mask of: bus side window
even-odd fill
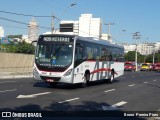
[[[104,60],[105,62],[107,55],[107,50],[105,46],[102,46],[101,49],[101,60]]]
[[[75,56],[75,67],[82,63],[84,60],[84,51],[85,51],[84,47],[80,45],[80,43],[78,43],[77,45],[76,43]]]
[[[84,57],[84,47],[79,45],[79,43],[77,43],[76,50],[75,49],[75,54],[76,60],[82,60]]]

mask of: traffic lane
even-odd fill
[[[160,76],[160,72],[152,71],[142,71],[132,72],[127,71],[123,73],[125,74],[124,75],[123,78],[127,78],[134,79],[136,77],[137,77],[140,78],[138,77],[143,78],[150,78],[154,77],[155,78],[159,78]]]
[[[53,88],[53,89],[51,88],[52,91],[54,91],[54,93],[57,93],[57,96],[55,95],[45,95],[44,101],[52,101],[53,99],[53,103],[55,99],[55,102],[65,101],[66,100],[76,98],[80,98],[76,96],[78,95],[81,96],[82,94],[82,97],[87,97],[83,95],[87,95],[87,96],[91,94],[95,93],[96,90],[97,94],[100,94],[98,93],[104,90],[102,89],[106,89],[107,86],[108,89],[108,86],[112,87],[116,84],[112,83],[114,84],[110,85],[106,86],[106,85],[107,84],[102,84],[94,86],[94,85],[87,88],[79,89],[75,89],[71,90],[58,88]],[[35,103],[36,104],[38,100],[37,99],[37,98],[40,98],[43,102],[43,96],[37,96],[39,97],[32,99],[35,100],[36,98],[36,103],[31,100],[32,102],[30,103]],[[66,95],[66,96],[62,94],[63,95],[61,95],[56,92],[62,93],[60,92],[64,92],[64,91],[68,93],[71,93]],[[21,100],[25,101],[25,104],[22,105],[24,105],[28,103],[28,101],[24,99]],[[41,103],[40,101],[41,104],[40,104],[42,107],[43,103],[45,103],[44,106],[48,105],[44,102]],[[28,94],[33,94],[33,90],[31,93],[29,91]],[[38,86],[40,89],[43,88],[42,86],[40,86],[42,87]],[[121,85],[118,86],[121,87]],[[35,90],[34,93],[36,93]],[[88,89],[90,90],[85,90]],[[55,96],[57,97],[53,97],[54,96]],[[122,83],[121,81],[120,83]],[[124,81],[123,83],[125,83]],[[43,82],[42,84],[44,84]],[[46,98],[47,96],[47,100]],[[86,92],[87,91],[89,92]]]
[[[82,96],[84,92],[86,93],[84,88],[80,88],[76,86],[71,86],[60,84],[59,84],[57,88],[51,88],[48,83],[42,82],[34,82],[32,78],[25,78],[23,79],[15,79],[13,80],[9,79],[1,80],[0,83],[0,90],[3,92],[0,92],[1,96],[0,102],[5,101],[16,98],[17,96],[22,95],[27,95],[41,93],[45,92],[49,92],[56,93],[61,95],[62,94],[66,94],[70,97],[71,94],[71,97],[77,94],[82,94]],[[93,84],[89,86],[90,90],[89,90],[90,92],[86,94],[90,94],[94,93],[94,91],[98,92],[99,90],[100,92],[102,91],[106,88],[104,87],[109,87],[109,84],[103,84],[100,82],[94,82],[96,83],[91,83]]]
[[[14,103],[12,102],[15,98],[16,100],[18,96],[23,95],[29,95],[42,93],[47,92],[60,93],[64,93],[63,90],[64,89],[60,90],[57,89],[57,92],[56,90],[51,88],[49,85],[44,82],[40,83],[37,86],[37,83],[32,80],[34,79],[30,78],[24,78],[26,79],[21,78],[23,79],[10,79],[0,80],[0,97],[1,95],[0,103],[2,106],[3,102],[8,103]],[[8,106],[8,104],[5,105]]]
[[[145,93],[146,91],[148,90],[141,91],[143,90],[143,88],[147,87],[149,89],[147,86],[145,81],[147,80],[151,87],[156,85],[155,89],[156,88],[160,88],[159,87],[158,85],[160,84],[158,78],[156,81],[157,75],[154,79],[154,77],[150,77],[146,76],[147,77],[143,79],[141,78],[136,78],[136,80],[132,80],[132,81],[128,78],[122,82],[121,81],[121,80],[115,84],[114,83],[110,85],[106,86],[102,84],[98,89],[99,89],[99,93],[97,89],[96,90],[94,85],[92,91],[92,87],[88,88],[83,88],[79,94],[77,90],[76,93],[77,94],[81,97],[79,98],[86,98],[86,102],[88,100],[96,100],[100,98],[101,99],[100,102],[106,102],[106,101],[110,103],[111,104],[115,103],[122,100],[127,96],[132,99],[132,94],[135,94],[136,96],[139,88],[142,94],[142,96],[144,91],[145,94],[142,97],[142,98],[146,96],[149,97],[148,94],[149,92]],[[107,99],[102,97],[106,95],[101,93],[100,93],[103,89],[104,91],[104,87],[110,92],[116,92],[106,97],[109,98],[105,101],[103,101],[103,99]],[[151,93],[149,94],[154,94],[154,90],[154,89],[151,89]],[[159,89],[156,89],[155,91],[159,91]],[[87,96],[90,95],[91,95],[92,93],[92,96]],[[133,95],[133,99],[134,99],[134,95]],[[140,93],[137,94],[139,94],[141,95]],[[119,100],[117,99],[120,98]],[[145,110],[147,109],[142,109]],[[144,72],[143,74],[145,74]],[[138,76],[140,76],[139,74]],[[156,82],[157,80],[157,84]],[[146,99],[145,97],[144,99]],[[132,110],[131,108],[130,110]],[[89,89],[91,90],[88,90]],[[88,91],[90,92],[87,92]]]
[[[83,95],[87,93],[84,93],[83,92],[86,91],[87,88],[83,88],[67,89],[65,88],[63,89],[64,86],[60,87],[61,85],[58,86],[61,88],[47,88],[47,90],[51,91],[52,93],[47,95],[39,96],[38,96],[34,98],[27,98],[29,99],[23,98],[15,98],[19,95],[31,95],[35,93],[45,92],[46,92],[46,89],[43,91],[41,90],[43,89],[42,84],[46,84],[44,83],[38,84],[40,85],[35,87],[35,88],[30,86],[30,88],[22,87],[24,88],[19,88],[18,91],[10,93],[11,92],[4,93],[6,94],[1,94],[1,95],[3,99],[1,99],[1,103],[2,103],[0,107],[2,109],[9,108],[13,108],[13,109],[18,107],[19,110],[21,107],[22,106],[26,106],[30,104],[36,105],[42,108],[46,106],[50,106],[50,104],[56,104],[57,107],[57,104],[67,100],[73,99],[78,97],[76,96],[79,95],[82,91],[82,96]],[[90,90],[102,91],[98,88],[101,87],[98,85],[96,86],[92,86],[88,88],[89,90],[90,92],[86,94],[89,95],[87,94],[93,94],[93,91]],[[31,91],[26,91],[29,89]],[[57,108],[60,110],[62,110],[58,108],[60,107]],[[104,86],[106,86],[105,83]],[[25,108],[23,107],[22,107],[23,109]],[[45,108],[48,109],[48,108],[49,107]],[[76,92],[79,91],[78,93]],[[68,106],[67,108],[69,108]],[[53,109],[55,109],[54,107]],[[38,90],[40,91],[37,91]]]
[[[135,101],[133,101],[133,103],[128,100],[128,98],[132,100],[135,99],[135,95],[137,95],[137,89],[142,88],[142,90],[145,85],[143,83],[142,85],[134,88],[128,87],[128,89],[127,89],[124,87],[120,89],[113,89],[104,91],[100,93],[100,92],[95,93],[91,94],[90,95],[86,94],[82,96],[81,97],[78,93],[76,96],[70,97],[70,99],[68,99],[67,99],[62,102],[53,103],[47,107],[45,108],[48,110],[57,110],[55,111],[62,110],[66,111],[69,110],[88,110],[92,111],[99,110],[103,110],[102,106],[106,106],[109,108],[113,105],[117,103],[125,102],[128,104],[134,105],[135,103]],[[150,105],[146,107],[145,108],[141,106],[137,106],[136,110],[140,110],[140,108],[142,108],[141,110],[151,110],[151,106],[152,106],[152,108],[152,109],[157,110],[158,108],[158,106],[154,106]],[[129,107],[121,106],[125,109],[123,110],[127,110],[131,111],[133,110],[132,107],[128,108]],[[143,96],[142,97],[141,101],[143,102],[144,101],[143,98],[146,100],[145,96],[148,95],[148,91],[146,89],[147,93],[147,94]],[[144,91],[139,90],[142,92],[138,93],[141,95],[142,93],[142,96]],[[67,101],[71,99],[74,99],[73,101]],[[88,90],[88,88],[84,88],[86,89],[87,92]],[[106,93],[104,92],[109,91]],[[153,99],[152,101],[154,102]],[[138,95],[137,97],[139,97]],[[74,98],[78,98],[76,99]]]
[[[88,109],[93,110],[97,110],[95,109],[102,110],[101,105],[109,106],[119,102],[124,101],[128,103],[124,106],[123,105],[124,110],[131,111],[151,111],[151,110],[155,111],[159,109],[160,108],[160,104],[158,102],[160,99],[160,98],[158,95],[158,94],[160,90],[160,83],[159,81],[155,83],[148,83],[150,84],[148,87],[148,84],[144,83],[135,84],[134,86],[124,86],[120,88],[111,87],[113,88],[111,89],[107,89],[106,91],[99,93],[101,92],[94,92],[93,94],[87,95],[88,94],[81,96],[79,95],[80,100],[79,100],[69,103],[73,106],[80,106],[78,107],[73,107],[76,109],[80,108],[81,105],[81,109],[82,107],[87,105]],[[155,84],[158,86],[153,86]],[[88,89],[89,88],[84,88],[87,89]],[[85,90],[87,91],[89,90]]]
[[[10,80],[12,79],[4,80],[0,80],[0,90],[3,91],[1,90],[16,89],[24,89],[24,91],[29,91],[35,88],[39,90],[43,90],[42,91],[46,89],[47,90],[51,90],[51,91],[56,89],[58,88],[53,88],[53,89],[49,86],[50,85],[46,83],[42,81],[43,82],[37,82],[35,81],[31,78],[26,78],[24,79],[16,79]],[[124,83],[127,84],[133,84],[131,83],[136,81],[141,83],[141,79],[136,79],[138,78],[136,77],[141,77],[139,76],[144,75],[143,79],[142,80],[144,79],[148,80],[152,80],[153,77],[155,80],[158,79],[159,76],[154,73],[147,74],[149,73],[147,72],[148,73],[144,72],[140,73],[134,72],[129,72],[129,75],[128,73],[122,76],[123,77],[116,78],[116,79],[112,85],[112,86],[119,87],[119,85],[124,84]],[[101,82],[97,83],[92,83],[90,84],[94,86],[92,87],[96,86],[98,87],[100,83],[101,86],[105,86],[110,87],[110,84],[101,84]],[[67,87],[69,87],[68,91],[70,88],[70,86],[67,86],[65,84],[63,88],[63,84],[61,84],[57,87],[64,89],[65,89],[65,86],[67,91]],[[152,74],[153,74],[153,76],[149,75]],[[134,78],[135,76],[136,78]],[[93,86],[89,86],[91,87]],[[74,87],[73,88],[74,90]],[[103,90],[103,87],[102,88]]]
[[[47,83],[43,82],[33,82],[31,77],[31,79],[22,79],[22,82],[19,78],[16,82],[9,82],[3,83],[5,82],[1,81],[5,86],[3,90],[2,91],[4,92],[0,92],[1,99],[0,100],[0,107],[1,109],[8,108],[13,108],[13,109],[18,107],[20,110],[21,106],[27,106],[30,104],[40,106],[43,108],[43,106],[47,106],[49,104],[54,102],[55,101],[62,101],[66,99],[69,99],[70,96],[67,93],[67,91],[73,91],[69,87],[71,86],[67,86],[67,89],[63,88],[64,87],[56,88],[51,88]],[[33,98],[27,98],[19,97],[18,99],[18,96],[33,96]],[[42,93],[45,93],[48,92],[52,94],[51,96],[48,96]],[[9,90],[5,90],[9,88],[11,89],[10,86],[11,86],[17,89],[15,89]],[[6,81],[5,79],[4,81]],[[59,86],[61,86],[60,84]],[[42,97],[41,95],[42,94]],[[39,96],[36,96],[37,95]]]
[[[34,83],[32,82],[34,82],[32,78],[10,78],[6,79],[1,79],[0,82],[0,90],[6,90],[4,89],[8,88],[6,89],[11,88],[9,89],[13,88],[17,88],[15,87],[19,88],[17,87],[23,87],[29,85]]]

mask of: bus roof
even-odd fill
[[[83,41],[90,42],[103,45],[112,46],[110,47],[124,48],[124,47],[119,45],[113,44],[108,41],[105,40],[92,37],[84,37],[78,36],[79,39]]]
[[[85,37],[73,35],[61,34],[48,34],[44,35],[40,35],[40,37],[45,36],[49,37],[49,36],[53,37],[51,36],[58,36],[71,37],[75,37],[83,41],[90,42],[98,44],[105,45],[113,47],[122,48],[124,49],[124,47],[119,45],[113,44],[105,40],[99,39],[100,38],[89,37]]]

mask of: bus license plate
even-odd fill
[[[54,82],[54,80],[52,79],[48,79],[45,81],[50,82]]]

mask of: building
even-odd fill
[[[59,30],[55,30],[54,33],[59,34],[66,34],[77,35],[85,37],[92,37],[101,38],[102,32],[102,28],[101,30],[102,25],[101,18],[93,18],[92,14],[81,14],[81,16],[80,16],[78,21],[69,21],[64,20],[60,22],[60,25]],[[43,33],[46,34],[51,34],[51,32],[45,32],[47,33]]]
[[[127,44],[123,45],[124,47],[124,52],[127,53],[130,51],[135,51],[136,47],[136,45],[134,44]]]
[[[138,44],[137,47],[137,51],[142,55],[146,55],[153,54],[153,53],[158,51],[159,49],[160,51],[160,42],[156,42],[158,43],[146,43]],[[130,51],[135,51],[136,49],[136,45],[134,44],[127,44],[123,45],[124,47],[125,53],[129,52]]]
[[[1,25],[0,28],[0,37],[4,37],[4,29]]]
[[[81,14],[80,18],[79,19],[79,36],[88,37],[94,37],[99,38],[101,37],[101,33],[102,29],[101,30],[102,24],[101,19],[99,18],[94,18],[93,19],[92,14]]]
[[[108,34],[103,34],[105,33],[101,34],[101,39],[105,40],[109,40],[110,35]],[[112,42],[111,40],[110,42]]]
[[[160,49],[160,42],[156,42],[155,45],[154,52],[159,51]]]
[[[65,34],[78,35],[79,35],[79,21],[61,21],[60,24],[60,29],[56,30],[55,34],[56,33],[59,32]]]
[[[29,23],[28,28],[29,29],[28,34],[28,41],[25,42],[31,43],[33,41],[38,39],[38,24],[33,17],[32,19]]]
[[[144,43],[142,44],[138,44],[137,46],[137,50],[140,54],[145,55],[147,55],[152,54],[154,49],[154,45],[149,43]]]

